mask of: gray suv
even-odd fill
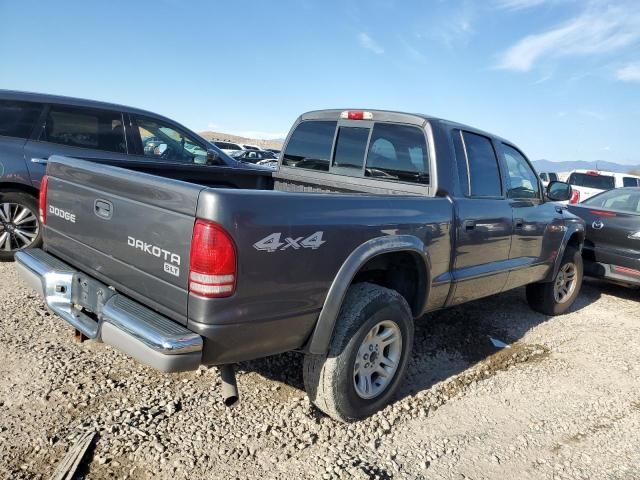
[[[38,192],[49,156],[56,154],[74,157],[215,187],[242,188],[267,188],[272,184],[271,169],[234,160],[200,136],[172,120],[147,111],[107,103],[50,95],[0,90],[0,260],[11,260],[17,250],[40,245],[43,236],[38,214]]]

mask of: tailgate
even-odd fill
[[[197,185],[104,165],[63,157],[53,156],[46,171],[49,178],[47,193],[47,222],[45,230],[45,248],[76,267],[182,323],[186,323],[190,245],[198,197],[203,187]]]

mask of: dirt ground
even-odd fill
[[[350,425],[337,424],[310,405],[302,388],[301,355],[291,353],[238,365],[241,405],[230,410],[222,406],[217,369],[205,369],[178,375],[162,375],[138,364],[101,343],[74,343],[71,328],[46,312],[41,301],[19,282],[11,263],[0,264],[0,479],[48,478],[74,441],[86,431],[97,431],[95,444],[88,453],[78,476],[92,479],[275,478],[558,479],[640,479],[640,292],[590,281],[586,283],[571,313],[552,319],[528,310],[522,289],[427,316],[417,325],[414,352],[403,391],[396,402],[370,419]],[[508,343],[509,348],[495,348],[490,338]]]

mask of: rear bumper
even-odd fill
[[[598,262],[584,259],[584,273],[589,276],[606,279],[613,282],[634,285],[640,285],[640,264],[636,269]]]
[[[15,257],[17,270],[26,283],[43,297],[48,308],[88,338],[104,342],[133,357],[142,363],[164,372],[174,372],[198,369],[202,359],[203,341],[201,336],[132,300],[115,292],[99,282],[91,279],[92,292],[96,292],[96,298],[86,299],[94,307],[93,314],[77,309],[75,305],[79,288],[77,284],[87,277],[60,260],[39,249],[19,251]]]

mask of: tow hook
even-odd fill
[[[234,369],[232,364],[218,366],[222,382],[222,392],[224,405],[231,408],[239,402],[239,393],[237,387]]]

